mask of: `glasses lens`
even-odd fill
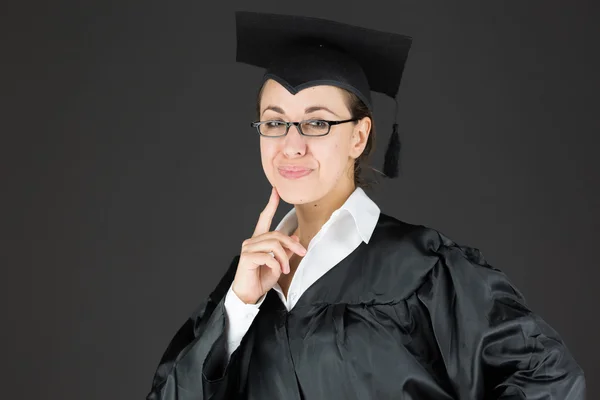
[[[306,135],[315,135],[315,136],[327,134],[329,130],[329,123],[325,121],[317,120],[312,120],[308,121],[304,121],[301,125],[302,132]]]
[[[286,124],[280,121],[268,121],[260,125],[260,131],[262,135],[269,136],[280,136],[285,134],[286,130]]]

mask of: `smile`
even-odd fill
[[[312,169],[300,168],[278,168],[278,171],[280,175],[287,179],[298,179],[308,175],[313,171]]]

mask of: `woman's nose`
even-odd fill
[[[289,157],[303,156],[306,152],[306,141],[304,136],[300,134],[298,126],[295,125],[290,127],[288,133],[284,138],[283,149],[284,154]]]

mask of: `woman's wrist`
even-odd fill
[[[256,305],[260,297],[256,298],[251,297],[237,291],[235,287],[235,281],[232,286],[232,290],[235,295],[244,303],[250,305]]]

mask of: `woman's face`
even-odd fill
[[[290,127],[287,135],[282,137],[260,137],[260,145],[262,165],[267,178],[272,185],[276,187],[282,199],[291,204],[302,204],[320,200],[330,193],[354,188],[354,161],[364,150],[372,122],[368,117],[356,122],[350,122],[332,126],[328,135],[317,137],[307,137],[300,134],[295,126]],[[260,120],[300,121],[309,119],[344,120],[352,118],[343,90],[333,86],[315,86],[304,89],[294,95],[274,80],[268,80],[265,84],[260,102]]]

